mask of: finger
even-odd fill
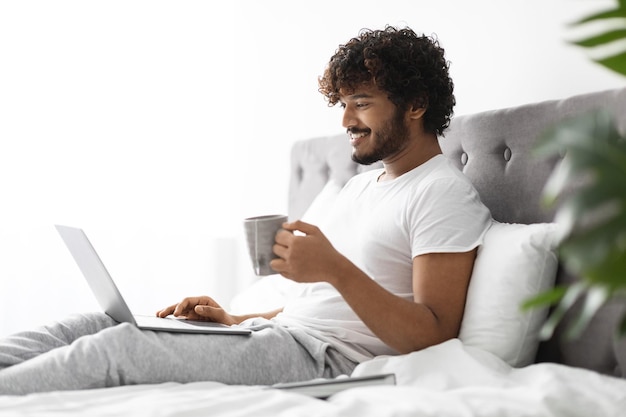
[[[269,264],[271,268],[275,271],[279,273],[283,272],[286,266],[286,263],[284,259],[279,258],[277,259],[272,259]]]
[[[176,305],[174,310],[172,314],[175,316],[179,316],[182,315],[187,308],[189,304],[188,298],[186,298]]]
[[[288,252],[288,246],[289,246],[286,242],[283,244],[278,243],[273,245],[272,250],[274,254],[280,258],[285,258]]]
[[[164,318],[173,313],[177,305],[175,304],[156,312],[157,317]]]
[[[198,314],[193,310],[189,310],[191,311],[187,311],[185,315],[178,316],[179,319],[182,319],[196,321],[208,321],[206,318]]]
[[[164,318],[171,314],[177,317],[186,316],[191,311],[192,313],[194,307],[199,304],[205,304],[214,305],[219,307],[210,297],[204,296],[200,296],[198,297],[187,297],[180,302],[176,304],[172,305],[161,310],[156,313],[158,317]]]
[[[234,324],[233,320],[228,320],[229,316],[222,308],[218,308],[209,306],[202,305],[198,305],[194,307],[194,312],[204,320],[207,320],[220,323],[229,325]]]
[[[292,232],[298,231],[303,233],[307,235],[312,234],[316,234],[319,230],[319,228],[309,223],[304,222],[300,220],[298,220],[289,223],[285,223],[281,226],[286,230]]]
[[[289,246],[290,243],[294,236],[290,231],[283,230],[279,230],[276,235],[275,238],[275,242],[280,245],[285,246]]]
[[[202,302],[202,297],[187,297],[175,306],[176,307],[173,313],[174,316],[180,316],[185,315],[189,313],[189,311],[193,311],[194,307]]]
[[[214,317],[216,309],[212,307],[203,305],[196,305],[193,311],[201,317],[204,318],[212,319]]]
[[[273,259],[270,263],[270,267],[275,271],[285,278],[291,279],[292,275],[288,267],[286,262],[282,259]]]

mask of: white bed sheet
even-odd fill
[[[455,339],[437,346],[407,355],[377,358],[358,366],[353,375],[394,372],[399,385],[356,388],[339,393],[325,401],[291,393],[259,387],[231,386],[210,382],[183,384],[172,383],[89,390],[0,397],[0,415],[5,416],[156,416],[197,416],[201,415],[224,416],[370,416],[374,417],[397,416],[485,416],[494,417],[549,416],[586,417],[593,416],[614,417],[626,415],[626,380],[598,374],[591,371],[552,364],[538,364],[518,369],[512,368],[489,353],[473,348],[464,347],[459,340]]]

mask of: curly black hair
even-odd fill
[[[388,93],[389,98],[400,110],[406,110],[410,106],[427,107],[424,117],[424,127],[427,132],[434,133],[441,136],[449,125],[455,103],[452,80],[449,75],[449,63],[444,57],[444,50],[434,38],[416,34],[411,28],[400,29],[387,25],[384,30],[362,29],[357,37],[340,46],[330,60],[323,75],[318,78],[319,90],[327,99],[329,106],[333,106],[339,102],[340,94],[350,91],[354,91],[361,85],[373,82],[378,88]]]

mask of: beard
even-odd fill
[[[373,148],[368,152],[359,153],[356,147],[353,151],[352,156],[353,161],[362,165],[370,165],[389,157],[401,151],[407,144],[409,135],[409,131],[404,121],[404,113],[397,110],[393,117],[384,124],[382,128],[374,132],[364,129],[350,129],[349,131],[354,133],[367,132],[371,132],[370,140],[372,140]]]

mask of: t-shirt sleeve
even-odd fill
[[[420,189],[414,197],[414,203],[408,206],[407,218],[411,244],[412,257],[428,253],[459,252],[466,252],[480,245],[484,235],[490,224],[491,214],[481,201],[479,195],[470,183],[447,177],[434,180]]]

